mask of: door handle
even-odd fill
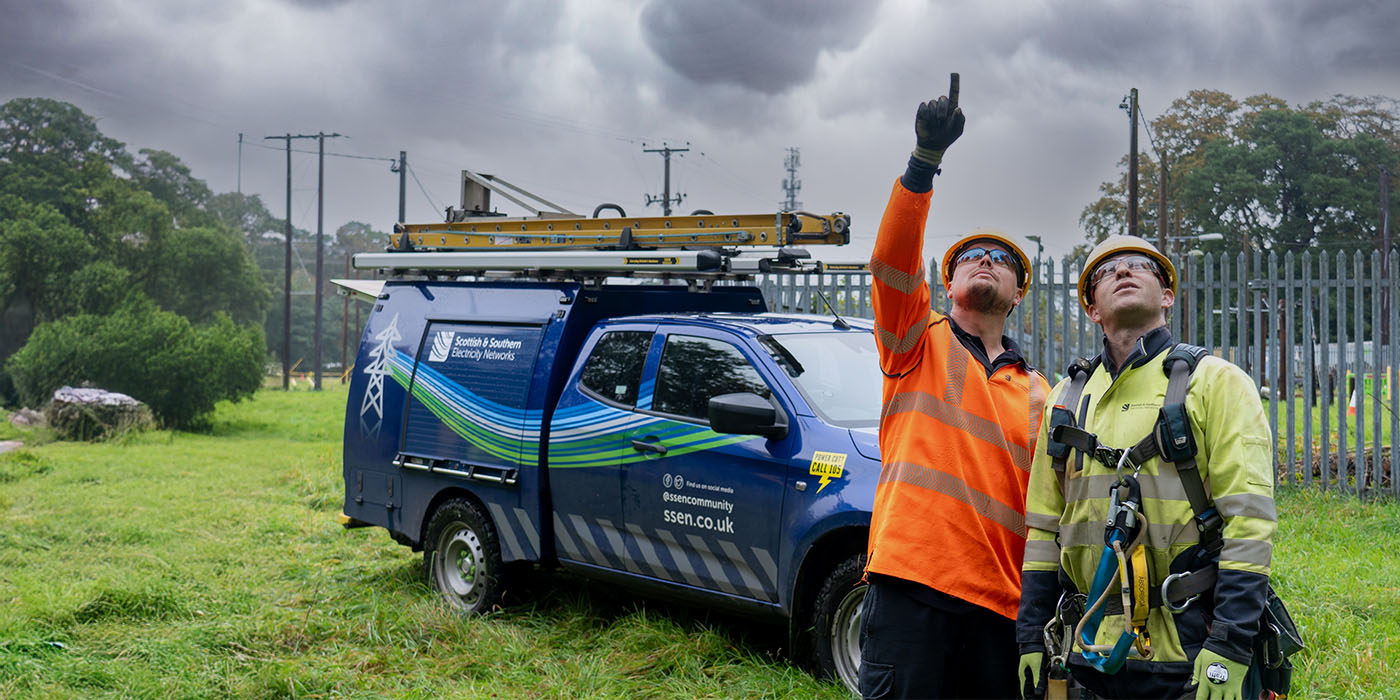
[[[667,446],[656,442],[647,442],[640,440],[633,440],[631,442],[633,449],[639,452],[649,452],[664,456],[667,452]]]

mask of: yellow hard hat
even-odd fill
[[[949,247],[943,258],[941,272],[945,290],[950,288],[955,258],[963,249],[976,240],[989,240],[1002,244],[1014,255],[1020,266],[1022,273],[1020,288],[1020,293],[1023,298],[1029,290],[1033,271],[1031,262],[1019,244],[1012,238],[1000,230],[988,228],[977,228]]]
[[[1166,280],[1166,286],[1175,295],[1178,290],[1177,272],[1172,262],[1147,240],[1136,236],[1122,235],[1111,235],[1094,247],[1081,271],[1078,282],[1078,291],[1081,305],[1087,314],[1091,302],[1089,284],[1091,276],[1097,266],[1107,258],[1120,253],[1130,251],[1141,253],[1156,261],[1159,265]]]

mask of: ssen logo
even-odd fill
[[[432,347],[428,359],[429,362],[439,363],[445,361],[448,357],[453,344],[455,331],[440,331],[435,334]]]

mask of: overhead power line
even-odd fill
[[[438,206],[437,204],[429,194],[419,179],[411,166],[407,166],[407,171],[412,178],[435,211],[443,211],[444,208]]]

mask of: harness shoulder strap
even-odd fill
[[[1221,533],[1223,522],[1205,490],[1195,459],[1198,447],[1195,442],[1185,404],[1191,376],[1199,362],[1209,351],[1201,347],[1182,343],[1175,346],[1164,359],[1163,370],[1169,379],[1163,405],[1153,431],[1131,449],[1129,458],[1137,464],[1156,456],[1174,464],[1192,508],[1197,527],[1201,535],[1201,543],[1213,559],[1223,544]]]
[[[1052,468],[1063,475],[1066,469],[1066,462],[1071,450],[1071,445],[1055,439],[1056,427],[1063,425],[1077,428],[1079,423],[1074,412],[1079,405],[1084,388],[1098,363],[1098,358],[1092,361],[1080,358],[1075,360],[1066,368],[1071,381],[1059,401],[1051,410],[1047,440],[1047,452],[1052,458]],[[1082,468],[1083,452],[1076,454],[1076,470]]]

